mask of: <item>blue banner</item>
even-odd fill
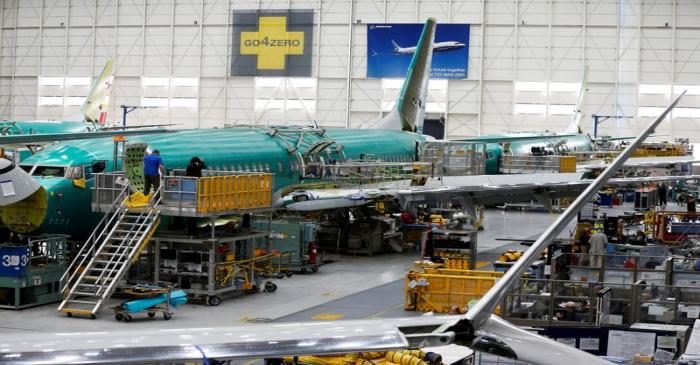
[[[0,247],[0,276],[20,277],[25,277],[27,274],[27,268],[29,261],[29,248],[25,246],[19,247],[8,246],[6,247]]]
[[[367,24],[367,77],[384,78],[404,78],[422,31],[423,24]],[[470,24],[437,24],[430,77],[438,79],[461,79],[467,77]]]

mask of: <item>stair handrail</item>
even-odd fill
[[[131,184],[126,184],[112,203],[108,211],[99,222],[91,234],[82,246],[60,278],[59,282],[63,281],[68,275],[70,275],[62,287],[62,291],[65,291],[75,277],[78,272],[77,268],[84,264],[85,260],[95,251],[96,239],[102,236],[108,227],[114,222],[115,218],[123,209],[126,201],[125,196],[129,189]],[[118,202],[120,203],[115,212],[115,207]],[[97,235],[97,233],[101,226],[102,230]]]
[[[135,228],[125,235],[120,246],[109,259],[105,265],[106,266],[94,282],[99,285],[101,280],[106,279],[105,274],[110,273],[107,277],[111,277],[115,271],[118,273],[128,267],[128,264],[119,268],[115,267],[117,257],[124,254],[123,250],[132,245],[135,238],[138,246],[148,232],[141,232],[143,228],[147,228],[150,224],[149,219],[157,212],[156,208],[162,199],[162,185],[154,192],[154,198],[148,204],[146,209],[142,210],[136,219],[138,223]],[[109,293],[113,290],[117,280],[111,280],[107,285],[103,293]],[[133,251],[127,258],[127,263],[132,259]],[[114,232],[114,228],[107,237],[110,238]],[[98,288],[96,294],[100,293]],[[107,238],[104,242],[108,242]]]

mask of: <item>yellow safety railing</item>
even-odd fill
[[[267,173],[248,173],[250,174],[219,176],[202,177],[198,179],[197,196],[197,212],[203,213],[216,212],[239,209],[250,209],[267,207],[272,204],[273,174]]]

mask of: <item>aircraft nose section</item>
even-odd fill
[[[43,221],[47,212],[48,204],[46,190],[34,179],[30,175],[10,161],[5,159],[0,159],[0,219],[4,225],[13,231],[21,233],[27,233],[33,231],[39,227]]]
[[[48,195],[43,187],[38,190],[28,197],[22,200],[7,206],[2,207],[0,213],[0,218],[5,226],[12,231],[19,233],[29,233],[39,228],[43,223],[47,213],[48,207]]]
[[[40,189],[41,185],[27,173],[16,165],[11,161],[0,157],[0,207],[7,206],[18,202],[28,197]]]

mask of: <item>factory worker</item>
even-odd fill
[[[603,233],[597,230],[590,238],[590,247],[589,251],[590,259],[590,267],[602,267],[603,257],[602,255],[607,252],[607,236]]]

